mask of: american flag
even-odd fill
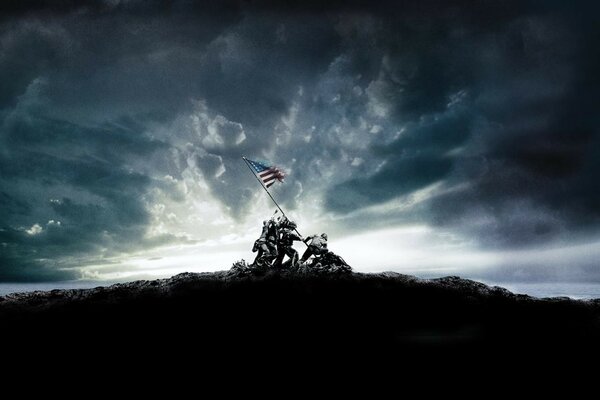
[[[283,171],[272,165],[265,165],[269,163],[266,163],[254,161],[244,158],[244,159],[251,167],[255,171],[257,175],[267,188],[271,186],[276,180],[282,183],[285,176]]]

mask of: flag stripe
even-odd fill
[[[263,178],[263,179],[276,174],[274,171],[270,171],[266,172],[259,174],[260,177]]]

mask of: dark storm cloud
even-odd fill
[[[403,134],[385,145],[390,154],[383,156],[385,163],[377,172],[351,179],[332,188],[328,195],[330,207],[337,211],[347,211],[408,194],[435,182],[463,186],[432,199],[422,217],[426,221],[460,230],[488,244],[524,245],[553,238],[566,233],[573,235],[583,229],[597,230],[599,221],[598,192],[593,171],[597,171],[599,151],[598,117],[595,108],[599,88],[593,73],[600,65],[594,46],[598,39],[598,30],[593,28],[593,20],[579,11],[527,6],[521,14],[497,18],[490,26],[469,17],[472,13],[459,11],[453,19],[424,17],[417,26],[408,18],[394,21],[400,26],[384,28],[381,34],[390,42],[381,44],[396,54],[383,69],[376,94],[390,109],[390,117],[403,127]],[[370,153],[375,156],[383,154],[378,146],[373,146]],[[402,32],[407,38],[388,39]]]
[[[40,113],[44,103],[39,98],[39,91],[34,88],[44,83],[34,82],[27,93],[21,96],[19,105],[6,112],[1,129],[0,180],[3,189],[2,196],[0,239],[2,258],[1,280],[63,279],[74,276],[73,263],[66,262],[65,258],[75,259],[75,265],[80,265],[90,258],[108,256],[146,246],[145,233],[149,219],[144,197],[154,178],[132,169],[136,162],[166,148],[164,143],[148,138],[134,121],[121,121],[117,124],[89,127],[47,117]],[[176,238],[164,235],[163,240],[166,244]]]
[[[16,47],[25,47],[31,42],[37,44],[43,34],[63,56],[54,63],[52,59],[35,60],[46,66],[42,73],[36,68],[25,68],[28,76],[15,89],[16,94],[24,91],[31,78],[41,74],[46,82],[44,94],[48,100],[44,110],[48,115],[68,118],[82,124],[111,122],[127,115],[146,121],[166,123],[182,113],[195,111],[191,100],[202,99],[214,112],[209,111],[212,127],[219,131],[212,135],[216,140],[203,140],[202,152],[220,158],[225,165],[239,164],[241,154],[256,154],[273,147],[274,137],[271,133],[277,120],[288,111],[290,101],[300,85],[313,80],[315,76],[326,69],[333,56],[337,37],[327,16],[291,15],[256,11],[234,2],[194,9],[178,3],[171,4],[166,11],[134,2],[100,10],[83,7],[77,11],[60,13],[56,19],[40,19],[30,12],[19,28],[10,32]],[[252,184],[233,166],[216,179],[206,170],[214,194],[236,215],[240,215],[248,203],[235,192],[240,187],[250,188]],[[244,130],[246,138],[240,145],[236,144],[233,130]],[[19,40],[22,30],[26,30],[28,36]],[[194,144],[198,138],[190,138]]]
[[[171,172],[160,164],[169,148],[168,138],[152,139],[148,134],[149,127],[175,118],[198,92],[198,73],[205,64],[211,65],[213,60],[203,60],[201,51],[230,25],[240,18],[237,4],[205,3],[201,12],[176,4],[166,5],[162,2],[63,2],[57,7],[50,7],[44,2],[4,2],[0,29],[0,116],[2,120],[0,135],[0,181],[2,189],[0,217],[0,280],[28,280],[61,279],[77,276],[76,269],[92,260],[101,261],[114,255],[185,239],[166,234],[146,236],[151,219],[149,211],[150,191],[155,187],[164,190],[175,200],[182,201],[179,192],[170,189],[160,177]]]
[[[493,75],[487,74],[484,81],[478,83],[480,94],[474,109],[486,119],[486,126],[477,131],[477,160],[469,157],[457,162],[457,175],[453,178],[470,182],[470,188],[446,195],[434,200],[431,209],[436,221],[442,224],[453,224],[474,210],[482,210],[490,222],[484,226],[463,226],[467,231],[481,235],[483,241],[502,244],[521,245],[534,241],[544,241],[566,233],[573,235],[597,230],[600,219],[599,196],[594,176],[598,169],[599,144],[598,117],[594,109],[598,99],[599,87],[591,72],[600,66],[600,59],[594,49],[599,33],[590,28],[591,21],[584,17],[559,19],[553,17],[548,20],[543,19],[513,24],[501,44]]]
[[[271,158],[290,173],[285,190],[274,189],[285,208],[293,209],[304,202],[322,199],[324,209],[342,214],[410,195],[437,182],[447,190],[415,207],[412,220],[444,226],[485,243],[522,244],[598,228],[600,196],[595,180],[600,152],[597,106],[598,33],[591,9],[576,1],[568,7],[552,2],[376,2],[299,2],[239,1],[106,1],[63,1],[53,5],[40,1],[3,2],[0,6],[0,246],[0,279],[61,279],[72,275],[76,264],[183,239],[169,234],[147,236],[162,195],[183,203],[186,195],[180,184],[192,172],[233,217],[241,221],[258,194],[239,156]],[[387,215],[388,222],[403,218]]]
[[[374,148],[372,153],[383,157],[387,163],[378,171],[367,177],[351,179],[334,187],[328,194],[327,203],[330,207],[340,211],[346,211],[386,201],[404,194],[411,193],[446,177],[452,169],[453,159],[447,152],[463,144],[469,134],[471,118],[463,110],[441,115],[437,115],[421,121],[417,124],[407,124],[404,134],[387,145]]]

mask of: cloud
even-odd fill
[[[355,178],[333,186],[327,193],[327,203],[329,208],[336,211],[350,211],[412,193],[445,178],[450,173],[454,160],[450,152],[463,144],[470,134],[470,119],[464,115],[466,111],[458,111],[451,109],[446,113],[425,118],[417,123],[410,123],[405,126],[399,137],[385,146],[376,146],[372,148],[373,153],[384,157],[385,162],[370,176]]]
[[[36,223],[30,228],[25,230],[26,233],[30,235],[35,235],[40,234],[43,230],[43,229],[40,225]]]
[[[145,234],[150,218],[144,201],[156,178],[139,167],[145,158],[166,149],[165,144],[148,137],[134,125],[123,123],[88,127],[44,116],[41,110],[46,100],[39,90],[28,90],[11,111],[6,112],[0,133],[3,151],[0,157],[3,206],[0,212],[3,271],[2,280],[36,279],[37,272],[46,279],[54,277],[62,279],[77,276],[76,266],[92,258],[101,258],[146,247],[153,240]],[[177,239],[173,236],[163,236],[165,243]],[[35,80],[31,87],[42,85]]]
[[[300,2],[294,3],[219,1],[195,5],[188,2],[63,2],[55,7],[36,1],[3,4],[0,20],[0,179],[1,279],[61,279],[77,276],[90,262],[111,260],[170,243],[190,243],[246,230],[271,207],[241,161],[241,156],[269,159],[289,173],[285,183],[272,189],[283,207],[309,225],[329,221],[331,231],[393,227],[409,222],[427,225],[488,247],[526,247],[550,241],[573,241],[597,231],[600,223],[600,196],[595,182],[600,160],[595,73],[600,65],[594,46],[599,36],[591,10],[579,3],[569,7],[533,2],[482,2],[465,6],[436,1],[406,2],[399,8],[395,2]]]
[[[573,14],[561,18],[534,13],[510,16],[504,22],[485,26],[472,22],[444,23],[435,30],[411,26],[410,19],[400,21],[401,25],[393,30],[380,29],[391,39],[396,32],[403,32],[413,39],[405,45],[380,39],[384,54],[388,46],[398,46],[393,56],[384,55],[378,75],[367,87],[367,114],[396,121],[397,137],[380,144],[372,141],[371,158],[379,168],[333,186],[326,195],[329,210],[345,213],[407,195],[435,182],[440,182],[449,187],[461,187],[431,198],[418,212],[421,220],[439,227],[453,229],[488,246],[522,246],[584,235],[598,229],[597,192],[590,172],[597,168],[598,132],[591,91],[598,86],[589,80],[591,68],[600,62],[583,38],[590,34],[588,18]],[[384,124],[377,132],[389,130]]]

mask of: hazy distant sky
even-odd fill
[[[251,245],[260,232],[261,224],[275,209],[239,157],[271,160],[289,174],[285,184],[273,186],[273,193],[304,234],[329,232],[331,247],[360,271],[392,270],[430,274],[453,274],[495,280],[600,280],[600,153],[599,110],[600,32],[597,7],[590,1],[301,1],[283,6],[276,1],[4,1],[0,3],[0,281],[36,281],[87,278],[111,279],[169,275],[177,272],[224,269],[240,258],[252,259]]]

